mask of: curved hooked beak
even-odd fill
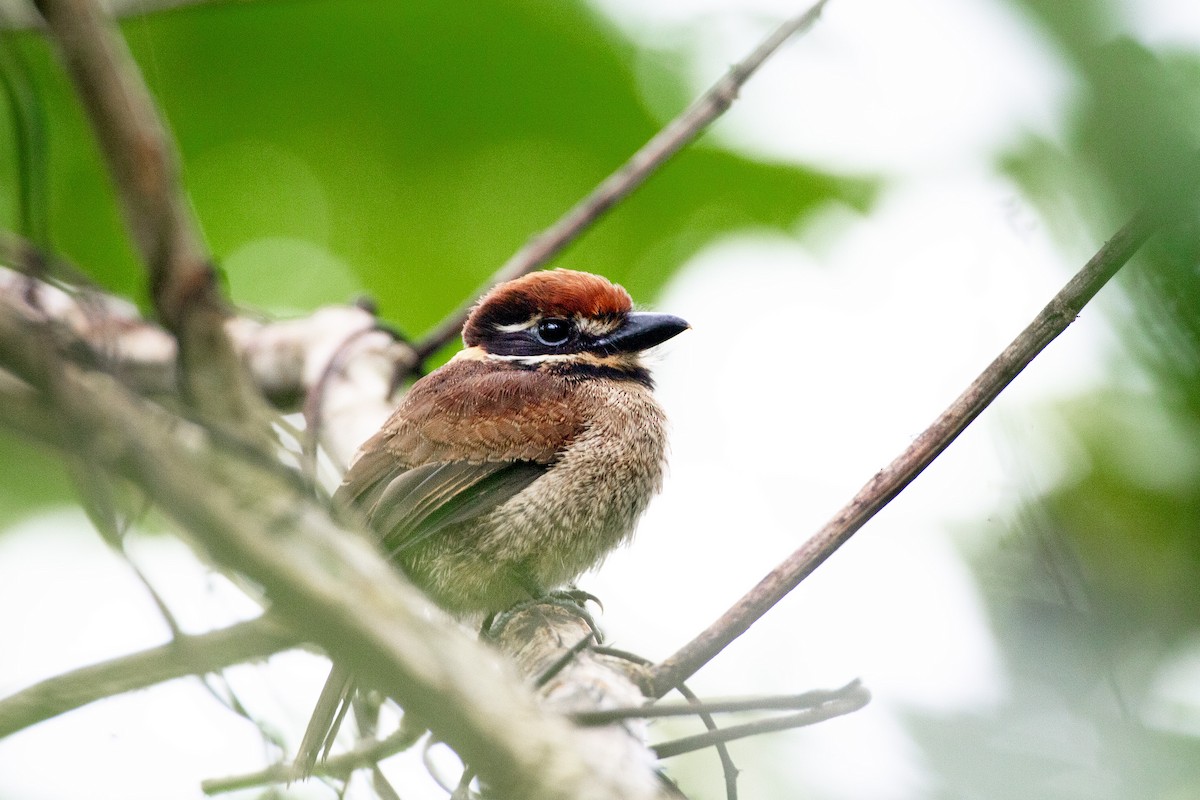
[[[629,312],[622,326],[611,333],[596,340],[592,348],[609,352],[634,352],[644,350],[662,343],[691,327],[686,321],[674,315],[645,312]]]

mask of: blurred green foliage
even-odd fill
[[[1195,199],[1200,172],[1200,53],[1155,51],[1129,38],[1105,37],[1109,8],[1102,3],[1080,4],[1071,11],[1051,0],[1027,0],[1021,3],[1054,39],[1085,81],[1066,148],[1034,140],[1005,162],[1034,198],[1044,201],[1050,217],[1060,216],[1067,196],[1092,235],[1107,235],[1139,208],[1162,203],[1175,214],[1118,278],[1134,308],[1122,333],[1135,363],[1113,365],[1130,375],[1103,395],[1082,397],[1060,411],[1088,455],[1080,470],[1042,499],[1054,525],[1070,542],[1101,600],[1096,612],[1132,635],[1152,624],[1169,642],[1200,627],[1200,604],[1179,599],[1200,597],[1200,270],[1200,208]]]
[[[1046,33],[1081,80],[1066,142],[1031,139],[1001,161],[1063,234],[1083,226],[1089,239],[1109,236],[1138,209],[1157,204],[1176,213],[1117,279],[1133,310],[1120,331],[1129,351],[1114,365],[1113,385],[1102,393],[1080,396],[1056,409],[1078,454],[1070,474],[1039,497],[1030,497],[1009,537],[974,560],[1012,680],[1004,705],[987,718],[912,721],[946,787],[934,796],[1044,797],[1200,797],[1200,740],[1184,732],[1190,724],[1179,718],[1164,726],[1163,676],[1196,640],[1200,625],[1200,285],[1200,218],[1195,198],[1200,169],[1200,53],[1151,48],[1121,34],[1115,7],[1108,3],[1062,3],[1055,0],[1018,0],[1017,5]],[[962,764],[988,768],[963,775]]]
[[[647,107],[639,86],[652,87],[655,98],[678,98],[678,112],[690,98],[668,58],[636,59],[632,45],[579,2],[412,0],[397,4],[361,0],[263,0],[249,3],[215,3],[128,20],[123,31],[180,145],[185,183],[234,301],[252,309],[283,315],[370,294],[384,318],[406,333],[419,334],[472,294],[505,259],[616,168],[666,121]],[[762,164],[701,143],[681,155],[570,249],[558,264],[603,273],[625,285],[639,302],[648,303],[680,263],[714,237],[744,226],[792,227],[809,209],[834,198],[861,208],[872,195],[872,184],[784,165]],[[87,125],[53,54],[39,36],[22,35],[14,51],[27,66],[13,77],[27,82],[48,130],[49,159],[33,179],[43,186],[50,243],[111,291],[145,302],[145,282],[129,245]],[[20,228],[14,118],[0,116],[0,228]],[[0,518],[42,499],[7,455],[0,459]]]

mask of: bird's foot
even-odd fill
[[[519,603],[499,614],[492,614],[485,620],[480,633],[482,638],[495,638],[503,626],[518,613],[540,605],[548,605],[559,608],[583,620],[588,627],[596,644],[603,643],[603,634],[586,606],[589,601],[593,602],[603,610],[603,605],[595,595],[575,587],[570,587],[538,595]]]

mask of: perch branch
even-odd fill
[[[606,212],[644,183],[647,178],[730,108],[745,83],[786,41],[809,28],[817,19],[828,0],[820,0],[806,11],[778,26],[752,53],[735,65],[708,90],[662,129],[617,170],[610,175],[551,226],[535,236],[494,273],[485,289],[528,273],[548,262],[578,238]],[[459,335],[473,300],[450,314],[415,347],[420,359],[425,360]]]
[[[621,658],[615,658],[568,642],[587,644],[594,636],[587,620],[557,604],[537,604],[501,615],[487,634],[496,648],[510,657],[520,673],[530,679],[544,707],[573,718],[605,703],[618,704],[625,710],[644,698],[641,688],[642,667]],[[609,719],[605,728],[593,727],[576,732],[596,761],[612,771],[645,776],[647,790],[657,781],[643,766],[653,763],[653,754],[641,735],[645,725],[615,724],[634,714]],[[414,740],[411,726],[402,725],[399,731],[384,738],[367,741],[349,751],[316,763],[314,773],[342,778],[357,769],[368,767],[410,746]],[[306,776],[306,767],[278,763],[256,772],[207,780],[201,786],[206,793],[213,794],[296,780]],[[605,722],[595,721],[590,724],[598,727]]]
[[[299,645],[302,640],[297,634],[280,625],[277,620],[264,616],[223,629],[203,634],[181,636],[162,646],[88,666],[44,680],[0,701],[0,738],[98,700],[188,675],[201,675],[236,664],[261,658]]]
[[[693,674],[751,626],[802,581],[923,471],[999,394],[1055,338],[1073,322],[1083,307],[1163,222],[1159,215],[1144,211],[1135,216],[1106,243],[998,357],[970,385],[901,455],[874,476],[828,523],[756,585],[711,626],[654,669],[652,696],[660,697]]]

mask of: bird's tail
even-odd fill
[[[318,760],[327,757],[345,715],[349,707],[354,685],[349,673],[335,664],[319,697],[297,752],[294,765],[300,769],[304,777],[310,776]]]

